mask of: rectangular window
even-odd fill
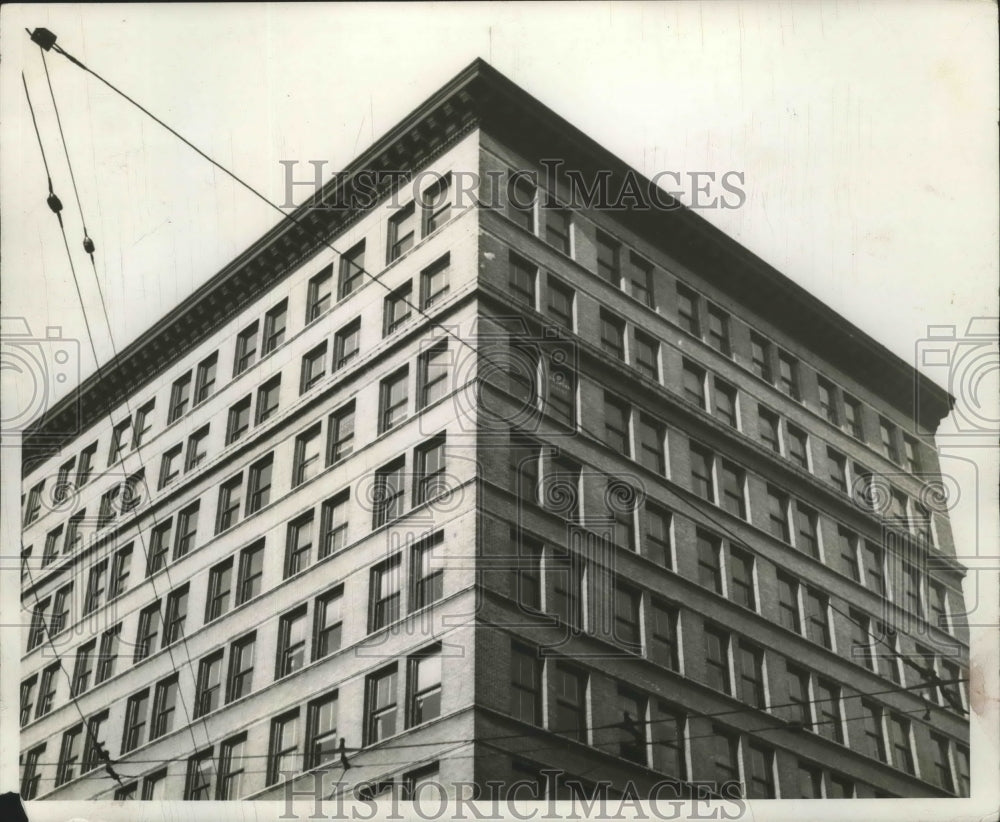
[[[195,406],[203,402],[213,393],[216,380],[218,357],[218,353],[213,353],[199,364],[197,368],[194,403]]]
[[[210,570],[206,608],[205,623],[211,622],[221,616],[228,610],[232,586],[233,559],[231,557],[215,566]]]
[[[411,569],[411,587],[412,591],[410,609],[412,611],[425,607],[443,597],[443,569],[441,565],[441,548],[444,538],[443,532],[439,532],[422,540],[412,548]]]
[[[226,444],[229,445],[238,440],[248,431],[250,426],[251,404],[251,397],[248,395],[230,408],[228,414],[226,434]]]
[[[448,254],[428,267],[421,271],[420,277],[421,291],[421,308],[427,309],[444,299],[450,289],[450,259]]]
[[[608,235],[598,231],[596,236],[597,248],[597,275],[616,287],[620,287],[622,278],[621,267],[621,245]]]
[[[414,245],[416,228],[415,209],[414,203],[412,202],[402,208],[388,220],[388,246],[387,265],[397,259]]]
[[[288,525],[286,547],[284,578],[288,578],[302,571],[311,564],[313,541],[314,521],[313,512],[309,512],[293,521]]]
[[[537,197],[537,190],[530,172],[518,171],[511,171],[508,176],[507,183],[507,207],[506,211],[508,218],[532,234],[535,234],[535,204]]]
[[[126,419],[113,427],[107,466],[111,467],[119,460],[120,456],[125,449],[128,436],[131,426],[131,419]]]
[[[72,612],[72,595],[74,584],[71,582],[58,589],[55,595],[49,629],[50,637],[57,635],[69,625]]]
[[[570,331],[574,330],[574,291],[550,274],[547,278],[547,312],[549,316],[564,328]]]
[[[768,528],[771,535],[780,540],[787,543],[791,542],[789,519],[789,500],[787,495],[768,485],[767,491],[768,501]]]
[[[691,489],[696,495],[711,502],[715,502],[712,472],[713,456],[708,450],[692,443],[690,447]]]
[[[46,742],[28,751],[25,756],[20,789],[21,798],[26,801],[32,800],[37,796],[39,784],[41,780],[41,772],[39,763],[46,750]]]
[[[420,199],[423,215],[423,236],[427,237],[450,219],[452,205],[450,192],[451,178],[451,173],[449,172],[440,177],[431,185],[421,193]]]
[[[393,333],[410,319],[412,311],[412,282],[407,282],[389,294],[384,300],[383,319],[383,336],[388,336]]]
[[[57,677],[60,676],[61,664],[57,661],[42,670],[38,701],[35,714],[36,719],[46,715],[52,709],[55,699],[57,684]]]
[[[678,324],[683,330],[696,337],[700,337],[700,324],[698,313],[699,296],[693,291],[687,288],[678,281],[677,286],[677,308]]]
[[[810,676],[808,672],[790,664],[786,664],[789,701],[787,714],[789,722],[808,730],[813,729],[812,712],[812,702],[810,698]]]
[[[576,555],[554,549],[551,554],[547,576],[551,581],[551,596],[547,598],[547,609],[565,625],[583,627],[583,598],[584,562]]]
[[[185,472],[192,470],[201,464],[207,456],[207,441],[209,434],[209,426],[207,425],[201,428],[190,436],[187,443],[187,450],[185,460]]]
[[[642,642],[640,625],[641,621],[641,592],[635,588],[616,578],[614,582],[614,608],[613,639],[628,649],[637,653],[641,652]]]
[[[637,330],[635,334],[635,348],[633,354],[633,367],[642,374],[653,381],[659,381],[659,341]]]
[[[331,465],[347,457],[353,452],[354,442],[355,414],[355,404],[353,400],[332,413],[329,418],[328,437],[327,465]]]
[[[267,764],[266,785],[276,784],[283,775],[286,779],[300,771],[299,762],[299,709],[296,709],[276,718],[271,721],[270,738]]]
[[[198,668],[194,712],[194,718],[203,716],[217,709],[221,704],[221,691],[223,656],[223,652],[220,650],[200,660]]]
[[[371,745],[397,733],[397,665],[393,664],[371,675],[366,678],[365,715],[365,724],[364,745]]]
[[[728,314],[709,302],[707,309],[707,317],[708,321],[706,339],[709,345],[725,356],[731,356],[730,331],[730,318]]]
[[[81,773],[86,773],[98,767],[103,762],[98,751],[103,751],[105,742],[102,738],[102,727],[109,717],[109,711],[105,710],[87,720],[87,727],[82,768]]]
[[[725,424],[738,430],[737,392],[734,387],[715,377],[713,380],[714,416]]]
[[[780,624],[787,629],[801,635],[801,620],[799,602],[799,582],[793,578],[778,571],[777,579],[778,587],[778,600]]]
[[[404,472],[405,464],[403,458],[400,458],[382,467],[376,472],[373,493],[374,502],[373,509],[373,529],[378,528],[398,518],[403,514],[405,502],[405,479]]]
[[[881,416],[879,420],[880,442],[881,450],[884,456],[896,463],[900,462],[898,449],[896,441],[896,426]]]
[[[619,360],[625,361],[625,323],[613,315],[602,310],[600,314],[601,330],[601,346],[604,351]]]
[[[98,684],[105,681],[114,675],[116,661],[118,657],[118,651],[121,629],[121,622],[102,633],[98,656],[95,683]]]
[[[237,335],[234,359],[234,369],[233,376],[235,377],[244,372],[252,366],[256,359],[259,322],[255,321]]]
[[[629,292],[632,297],[650,308],[655,308],[653,281],[653,269],[652,265],[631,251],[628,256],[628,280]]]
[[[534,649],[512,642],[511,647],[510,714],[519,720],[538,726],[542,725],[542,661]]]
[[[348,513],[349,491],[345,490],[324,502],[321,511],[321,534],[318,559],[322,559],[343,549],[347,545],[348,529]]]
[[[121,749],[123,754],[133,750],[143,744],[149,704],[149,690],[148,688],[128,698],[126,705],[123,739]]]
[[[831,640],[828,611],[828,601],[825,595],[820,594],[810,589],[806,589],[805,594],[806,628],[806,634],[809,639],[827,648],[831,648]]]
[[[946,791],[954,793],[955,789],[950,762],[950,744],[948,738],[932,732],[930,736],[931,740],[931,749],[933,760],[935,782]]]
[[[188,758],[186,771],[184,795],[184,799],[194,801],[203,801],[212,799],[212,777],[214,769],[213,750],[210,748],[206,750]]]
[[[861,403],[851,396],[844,394],[843,396],[845,413],[844,426],[849,433],[856,439],[863,441],[862,418],[862,412]]]
[[[558,421],[569,427],[574,427],[576,423],[576,373],[565,365],[560,365],[553,361],[549,364],[547,369],[546,402],[545,408],[546,412]]]
[[[729,565],[729,596],[730,600],[737,604],[756,611],[756,602],[754,584],[754,560],[752,555],[745,551],[734,546],[730,548]]]
[[[858,557],[858,547],[859,541],[857,535],[842,526],[838,526],[838,543],[840,551],[840,561],[843,572],[854,581],[860,581]]]
[[[76,725],[63,733],[59,761],[54,785],[59,786],[79,776],[78,770],[83,738],[83,725]]]
[[[653,661],[675,671],[680,671],[678,637],[678,613],[676,609],[660,601],[654,599],[652,606],[652,628],[650,646],[650,657]]]
[[[648,558],[662,567],[673,568],[673,563],[671,540],[671,513],[655,503],[647,502],[645,506],[645,540],[642,549]]]
[[[747,749],[747,767],[746,798],[773,799],[777,798],[774,775],[774,751],[755,744],[748,744]]]
[[[557,662],[552,668],[552,685],[554,693],[554,714],[551,727],[562,735],[586,744],[588,740],[586,713],[587,674],[565,663]]]
[[[88,573],[88,580],[86,597],[83,610],[84,615],[90,614],[99,607],[104,594],[108,565],[108,561],[105,559],[92,566]]]
[[[91,477],[93,468],[93,459],[97,450],[97,443],[93,443],[81,451],[77,468],[76,485],[78,489],[84,487]]]
[[[729,658],[729,636],[724,632],[707,626],[704,631],[705,659],[705,683],[711,687],[727,694],[731,694],[731,680]]]
[[[285,341],[285,329],[288,319],[288,300],[283,300],[264,315],[264,338],[260,354],[264,358]]]
[[[800,399],[799,379],[798,368],[798,361],[790,355],[783,351],[778,351],[778,388],[791,398],[796,400]]]
[[[379,432],[382,433],[389,430],[405,420],[407,415],[409,370],[407,365],[380,381],[380,395]]]
[[[173,729],[175,711],[177,706],[178,686],[178,676],[174,675],[158,683],[155,688],[150,730],[150,740],[161,737]]]
[[[47,598],[35,604],[33,611],[27,642],[27,651],[31,651],[45,640],[46,613],[51,601]]]
[[[333,372],[345,367],[359,356],[360,352],[361,322],[359,317],[347,324],[334,334]]]
[[[721,504],[724,509],[731,514],[742,519],[746,519],[746,507],[744,491],[745,477],[743,470],[723,459],[720,464],[719,475],[721,490]]]
[[[32,676],[20,684],[19,723],[21,728],[30,721],[32,709],[34,707],[35,689],[37,685],[37,676]],[[77,654],[77,661],[76,665],[78,670],[80,664],[81,654],[82,648]],[[78,678],[75,669],[74,674],[74,689]],[[76,692],[71,692],[74,696]]]
[[[343,590],[342,586],[338,586],[331,591],[317,598],[314,613],[313,661],[320,659],[336,651],[341,647]]]
[[[711,761],[714,767],[712,775],[718,792],[724,795],[731,795],[734,788],[742,796],[742,787],[740,783],[739,754],[739,736],[719,726],[713,724],[711,742]]]
[[[509,252],[508,271],[508,284],[512,295],[532,308],[536,307],[537,289],[537,278],[538,270],[536,266],[513,252]]]
[[[160,601],[158,600],[140,611],[133,662],[137,663],[149,656],[155,647],[161,625]]]
[[[433,647],[408,658],[407,709],[407,720],[409,728],[437,718],[441,713],[442,683],[442,667],[440,646]]]
[[[720,555],[721,547],[721,540],[699,529],[696,533],[696,543],[699,584],[719,595],[723,595],[723,584]]]
[[[166,564],[171,545],[172,527],[172,518],[153,527],[150,536],[150,545],[146,571],[146,577],[151,576],[164,568]]]
[[[355,291],[363,284],[365,272],[365,241],[362,240],[341,256],[339,270],[338,293],[338,300],[343,299]]]
[[[605,443],[614,450],[629,457],[631,453],[628,421],[630,412],[629,407],[609,392],[605,392],[604,401],[605,435]]]
[[[62,525],[49,532],[47,536],[42,561],[43,568],[53,562],[58,554],[58,545],[62,532]]]
[[[89,688],[91,675],[93,671],[96,646],[96,641],[92,640],[81,645],[76,653],[70,691],[71,697],[75,697],[85,692]],[[23,703],[22,705],[22,717],[23,715]],[[35,680],[32,679],[32,686]]]
[[[312,700],[307,707],[307,719],[304,769],[309,770],[335,761],[338,754],[337,722],[338,718],[338,693],[334,692],[318,699]]]
[[[181,464],[182,444],[177,445],[165,451],[161,458],[158,488],[163,489],[180,476],[181,470]]]
[[[970,772],[969,749],[965,746],[960,744],[956,744],[955,749],[955,755],[957,775],[958,789],[957,793],[961,796],[970,796]]]
[[[233,642],[230,647],[230,655],[227,685],[227,704],[251,693],[254,668],[255,644],[256,634],[253,632]]]
[[[63,549],[64,555],[70,555],[74,553],[82,546],[83,540],[83,536],[81,532],[81,526],[85,517],[85,510],[81,510],[72,516],[67,520],[65,539]]]
[[[330,308],[332,301],[333,264],[331,263],[310,279],[308,283],[307,300],[307,309],[305,322],[307,325],[316,319]]]
[[[134,450],[140,447],[147,433],[151,430],[152,426],[151,417],[155,408],[155,399],[147,402],[136,411],[133,429],[131,449]],[[61,469],[60,477],[64,484],[66,483]],[[68,477],[70,468],[65,472]]]
[[[884,553],[880,545],[865,541],[862,553],[862,560],[864,571],[864,585],[881,597],[886,596],[884,557]]]
[[[301,669],[305,665],[306,655],[307,623],[306,606],[302,605],[290,613],[279,617],[278,645],[275,675],[276,681]]]
[[[234,477],[228,480],[220,486],[218,504],[216,527],[216,534],[221,533],[236,524],[239,518],[242,500],[242,472]]]
[[[443,340],[420,354],[419,360],[418,383],[418,409],[424,408],[445,396],[449,388],[448,383],[448,367],[450,363],[446,340]]]
[[[847,472],[847,467],[846,458],[829,446],[826,450],[828,471],[828,479],[833,486],[843,493],[848,493]]]
[[[371,569],[370,578],[370,599],[369,632],[374,632],[399,619],[401,603],[401,557],[396,555],[381,562]]]
[[[281,375],[279,374],[266,382],[258,389],[256,411],[256,424],[260,424],[271,418],[277,411],[279,404],[281,380]]]
[[[891,714],[889,722],[893,749],[893,764],[898,768],[911,774],[915,773],[914,761],[911,741],[910,722],[903,718]]]
[[[174,560],[178,559],[188,553],[195,547],[200,507],[200,501],[196,501],[180,511],[178,517],[174,548]]]
[[[189,593],[189,587],[187,582],[169,593],[167,598],[162,647],[166,648],[183,637],[184,631],[184,625],[187,617]]]
[[[648,699],[630,689],[619,685],[617,692],[617,707],[622,719],[623,726],[618,747],[618,756],[644,766],[648,766],[648,749],[647,726]]]
[[[820,376],[818,379],[818,391],[819,403],[821,412],[825,419],[834,425],[839,425],[840,423],[836,401],[837,391],[834,385]]]
[[[843,726],[840,698],[840,689],[835,683],[820,678],[816,680],[815,697],[817,724],[817,730],[820,735],[832,741],[843,743],[844,739]]]
[[[166,794],[166,785],[167,771],[165,768],[147,776],[143,779],[141,797],[145,801],[156,801],[164,799]]]
[[[246,751],[246,734],[241,734],[225,741],[220,745],[220,751],[216,799],[223,801],[240,799],[243,793],[243,783],[246,765],[245,761]]]
[[[703,409],[706,407],[706,374],[704,370],[690,361],[684,360],[682,368],[682,385],[684,398]]]
[[[324,341],[303,356],[301,365],[300,394],[304,393],[313,387],[325,376],[326,364],[327,342]]]
[[[800,502],[796,502],[795,506],[797,527],[796,538],[796,547],[801,551],[816,559],[820,559],[820,549],[818,533],[818,516],[816,511],[804,505]]]
[[[242,550],[239,564],[236,601],[235,605],[239,606],[260,594],[263,563],[264,540],[260,541]]]
[[[654,769],[677,780],[685,780],[687,776],[687,769],[685,753],[685,739],[686,723],[684,713],[661,702],[657,702],[657,710],[659,715],[652,726],[653,736],[653,753]]]
[[[917,442],[911,437],[904,434],[902,438],[903,442],[904,467],[911,473],[915,473],[920,470],[920,466],[918,458],[918,449]]]
[[[571,213],[568,209],[560,207],[554,200],[550,199],[543,210],[545,225],[545,238],[546,242],[567,256],[571,256],[572,252],[571,240],[572,222]]]
[[[769,449],[776,453],[781,453],[781,448],[779,434],[780,418],[775,414],[765,409],[763,406],[758,406],[758,415],[759,425],[758,429],[761,440]]]
[[[246,510],[247,515],[257,512],[269,503],[271,490],[273,463],[273,455],[269,455],[250,466],[248,477],[248,492]]]

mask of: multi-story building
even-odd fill
[[[610,195],[645,179],[482,62],[476,61],[362,156],[39,421],[24,439],[23,607],[27,615],[21,685],[22,795],[28,798],[282,798],[408,790],[428,780],[529,795],[633,791],[640,796],[851,797],[968,795],[969,761],[962,575],[938,491],[934,430],[953,400],[875,341],[686,208],[611,208],[583,197],[602,178]]]

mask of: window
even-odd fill
[[[32,676],[20,684],[19,723],[21,728],[30,721],[32,709],[34,705],[35,689],[37,685],[37,676]],[[78,670],[80,665],[80,657],[81,651],[78,651],[76,665]],[[78,677],[75,669],[74,674],[74,688],[75,688]],[[70,692],[75,696],[75,691]]]
[[[269,749],[267,765],[266,785],[274,785],[282,775],[290,775],[299,772],[299,711],[298,708],[272,720],[271,724]]]
[[[82,546],[83,540],[83,536],[81,532],[81,528],[85,515],[85,510],[80,510],[78,513],[71,516],[67,522],[65,540],[62,552],[66,555],[71,555]]]
[[[773,799],[777,797],[774,776],[774,751],[752,743],[747,745],[747,767],[746,794],[747,798]]]
[[[423,214],[423,237],[428,236],[444,224],[450,217],[452,204],[450,194],[451,172],[445,174],[421,193],[420,202]]]
[[[794,400],[800,399],[798,370],[798,361],[784,351],[778,351],[778,388]]]
[[[96,453],[98,443],[94,443],[80,451],[76,480],[76,487],[81,488],[88,482],[91,477],[93,465],[93,459]]]
[[[166,612],[162,645],[165,648],[177,641],[183,636],[188,607],[189,587],[186,583],[173,591],[167,596]]]
[[[840,550],[840,562],[844,573],[856,582],[860,580],[858,558],[858,536],[843,526],[838,526],[838,542]]]
[[[161,489],[167,486],[181,474],[181,464],[182,444],[177,445],[165,451],[161,459],[158,488]]]
[[[729,565],[730,576],[729,595],[730,600],[752,610],[756,610],[756,604],[754,588],[754,560],[752,555],[745,551],[734,546],[730,548]]]
[[[50,637],[57,635],[69,625],[71,613],[73,583],[71,582],[58,589],[55,595],[52,613],[49,628],[49,633]]]
[[[121,485],[117,484],[101,495],[97,525],[97,529],[100,529],[112,522],[117,516],[121,506],[119,499],[121,491]]]
[[[677,287],[677,309],[679,326],[693,336],[700,337],[700,323],[698,317],[698,295],[678,282]]]
[[[705,683],[714,689],[728,694],[731,693],[731,680],[729,660],[729,635],[720,630],[706,626],[704,632],[705,658]]]
[[[834,385],[820,376],[818,379],[818,395],[820,408],[821,412],[825,419],[834,425],[839,425],[840,423],[836,402],[836,396],[837,392]]]
[[[647,699],[628,688],[619,685],[617,692],[617,706],[622,719],[622,730],[618,747],[618,755],[643,766],[648,766],[647,711]]]
[[[47,598],[37,603],[33,611],[32,618],[27,641],[27,652],[42,644],[45,638],[46,613],[51,601]]]
[[[779,621],[783,627],[801,635],[801,620],[799,602],[799,584],[797,580],[785,574],[777,572]]]
[[[401,584],[400,579],[401,559],[398,554],[381,562],[372,568],[370,582],[370,601],[369,632],[376,631],[400,618]]]
[[[849,433],[855,438],[863,441],[862,418],[862,411],[860,402],[847,394],[843,394],[844,406],[844,426]]]
[[[638,493],[635,489],[616,479],[609,479],[606,487],[605,498],[611,515],[612,539],[615,544],[630,551],[637,551],[635,520],[635,506]]]
[[[120,623],[102,633],[96,671],[95,684],[103,682],[110,678],[114,673],[115,665],[118,655],[118,648],[121,630]]]
[[[411,317],[412,303],[412,284],[408,282],[388,295],[384,300],[383,323],[383,336],[388,336],[402,326]]]
[[[729,315],[713,304],[707,304],[707,317],[708,321],[706,339],[709,345],[725,356],[731,356],[730,335],[729,324],[730,320]]]
[[[284,579],[294,575],[310,566],[313,542],[314,519],[312,510],[289,524],[287,534]]]
[[[310,279],[308,284],[306,321],[307,325],[324,313],[330,308],[332,300],[333,265],[331,263]]]
[[[448,392],[448,367],[450,363],[447,347],[447,341],[443,340],[420,354],[418,378],[418,409],[424,408],[442,398]]]
[[[894,630],[880,622],[877,627],[878,635],[882,637],[882,645],[883,651],[877,655],[879,673],[897,684],[902,684],[902,678],[900,672],[900,667],[898,637]]]
[[[228,415],[226,437],[226,444],[228,445],[238,440],[249,430],[250,424],[251,402],[251,398],[249,395],[229,408]]]
[[[41,774],[39,763],[46,749],[46,743],[42,743],[29,751],[25,754],[20,791],[21,798],[26,801],[34,799],[37,795],[39,784],[41,780]]]
[[[631,453],[628,421],[630,412],[628,406],[616,398],[613,394],[606,392],[604,398],[605,438],[605,443],[614,450],[629,457]]]
[[[306,615],[306,606],[302,605],[290,613],[280,617],[279,622],[277,660],[275,674],[275,679],[279,679],[300,670],[305,665],[307,628]]]
[[[336,332],[334,339],[333,370],[336,371],[344,367],[357,358],[360,352],[360,341],[361,329],[360,318],[352,321]]]
[[[273,456],[269,455],[250,466],[249,473],[249,482],[246,513],[249,515],[260,510],[269,503],[272,478]]]
[[[440,599],[443,594],[443,569],[440,564],[441,548],[444,539],[443,532],[438,532],[430,537],[423,540],[413,547],[413,553],[411,563],[411,578],[412,592],[410,610],[413,611],[424,607]]]
[[[622,278],[621,265],[621,245],[611,237],[598,231],[596,236],[597,246],[597,272],[600,277],[616,287],[620,287]]]
[[[281,380],[281,375],[279,374],[273,378],[264,383],[258,390],[257,397],[256,424],[260,424],[271,418],[278,409]]]
[[[103,760],[101,756],[104,752],[104,742],[101,738],[102,734],[101,728],[109,716],[109,711],[105,710],[100,713],[91,717],[87,721],[87,726],[82,769],[81,774],[91,771],[98,767]]]
[[[815,699],[817,718],[817,730],[820,735],[832,741],[843,743],[844,739],[840,698],[840,690],[837,685],[827,680],[820,678],[816,680]]]
[[[234,377],[244,372],[252,366],[256,358],[257,350],[257,340],[259,328],[259,321],[255,321],[237,335],[234,362]]]
[[[397,727],[397,666],[394,664],[376,673],[369,675],[366,680],[365,725],[364,745],[371,745],[395,734]]]
[[[519,720],[538,726],[542,725],[542,694],[541,690],[542,662],[536,651],[526,646],[511,642],[510,714]]]
[[[550,573],[546,575],[551,579],[551,595],[547,600],[548,611],[559,618],[564,625],[583,627],[583,602],[584,562],[576,555],[553,549],[550,559]]]
[[[214,769],[213,750],[210,748],[206,750],[188,758],[187,763],[184,794],[184,800],[211,800],[212,773]]]
[[[511,543],[517,545],[518,551],[518,559],[512,591],[516,596],[517,601],[523,608],[533,611],[540,611],[542,607],[542,583],[541,570],[542,548],[540,543],[524,535],[512,530],[511,535]]]
[[[628,256],[628,282],[629,292],[632,297],[650,308],[655,308],[653,281],[653,269],[652,265],[631,251]]]
[[[405,366],[384,379],[380,382],[380,404],[379,427],[380,433],[387,431],[396,426],[406,418],[408,399],[408,367]]]
[[[933,732],[930,734],[933,760],[935,782],[946,791],[954,794],[955,788],[950,763],[950,744],[947,738]]]
[[[132,443],[131,447],[134,451],[141,446],[146,434],[152,429],[152,424],[150,418],[155,410],[155,399],[147,402],[136,411],[133,429]],[[65,481],[72,466],[72,461],[65,470],[65,475],[60,469],[60,483],[65,485]]]
[[[43,568],[53,562],[58,554],[58,543],[62,533],[62,526],[59,526],[48,533],[42,560]]]
[[[828,648],[831,648],[831,639],[828,612],[828,602],[825,596],[810,589],[806,589],[804,598],[806,615],[806,634],[809,639]]]
[[[929,607],[928,624],[945,631],[949,631],[948,601],[947,590],[943,584],[932,580],[928,580],[928,595]]]
[[[642,550],[650,559],[663,567],[672,568],[671,525],[671,514],[667,510],[652,502],[646,502],[645,507],[645,542]]]
[[[205,623],[210,622],[218,618],[228,610],[232,584],[233,559],[231,557],[215,566],[210,570],[206,608]]]
[[[714,387],[713,395],[714,401],[714,416],[728,426],[738,429],[737,402],[737,392],[734,387],[715,377],[713,381]]]
[[[421,291],[421,308],[426,309],[443,299],[449,290],[450,262],[449,255],[445,255],[441,259],[422,271],[420,275]]]
[[[826,450],[828,470],[828,478],[831,484],[843,493],[848,493],[847,470],[846,458],[833,449],[829,447]]]
[[[120,456],[125,449],[129,431],[131,428],[131,419],[125,419],[113,427],[110,447],[108,459],[108,466],[111,467],[119,460]]]
[[[347,544],[348,514],[349,491],[345,490],[334,497],[324,502],[321,511],[321,535],[318,558],[322,559],[343,549]]]
[[[146,577],[151,576],[164,568],[167,563],[167,557],[171,546],[172,518],[167,521],[154,526],[150,536],[150,546],[146,571]]]
[[[891,714],[889,722],[892,744],[893,765],[898,768],[911,774],[915,774],[914,762],[910,732],[910,721]]]
[[[150,730],[150,740],[156,739],[171,731],[173,727],[173,719],[177,704],[178,688],[178,678],[176,674],[156,684],[155,689]]]
[[[742,519],[746,519],[746,508],[744,492],[745,478],[744,471],[733,464],[723,460],[720,464],[719,474],[721,489],[721,503],[724,510]]]
[[[391,263],[402,255],[414,245],[416,225],[415,214],[415,204],[411,202],[402,208],[389,219],[389,241],[387,263]]]
[[[739,756],[739,736],[717,725],[712,725],[713,734],[710,738],[711,760],[714,766],[713,777],[716,787],[716,792],[722,795],[729,795],[734,788],[738,791],[742,790],[740,783]]]
[[[884,418],[880,416],[879,421],[880,441],[881,451],[887,458],[896,463],[900,463],[898,447],[896,443],[896,426]]]
[[[694,403],[700,408],[704,409],[706,405],[706,386],[705,379],[706,375],[704,369],[684,359],[682,369],[682,385],[684,398]]]
[[[690,447],[691,489],[697,496],[714,503],[714,494],[712,472],[713,455],[709,451],[693,443]]]
[[[657,706],[658,717],[652,726],[654,739],[653,752],[654,769],[678,780],[684,780],[687,776],[685,753],[685,735],[686,723],[684,713],[658,701]]]
[[[789,520],[789,500],[787,495],[768,485],[767,491],[768,501],[768,529],[771,535],[786,543],[791,543]]]
[[[143,801],[160,800],[165,799],[166,791],[166,785],[167,771],[165,768],[147,776],[143,779],[141,796]]]
[[[39,718],[45,715],[52,709],[55,698],[57,686],[57,675],[59,677],[61,666],[58,661],[46,667],[42,672],[40,685],[38,702],[36,707],[35,718]]]
[[[563,662],[557,662],[553,667],[554,712],[552,730],[570,738],[584,743],[588,742],[586,712],[587,674]]]
[[[108,560],[102,560],[89,569],[88,580],[86,597],[83,610],[84,615],[90,614],[98,608],[104,593],[106,572],[107,573]]]
[[[25,527],[33,522],[38,518],[41,508],[41,497],[44,486],[44,481],[31,489],[28,495],[28,500],[25,507],[24,518],[24,525]]]
[[[640,591],[616,578],[614,582],[614,606],[613,639],[628,649],[637,653],[641,652],[642,642],[640,625],[641,619],[641,595]]]
[[[227,481],[220,488],[219,493],[216,529],[216,534],[223,532],[238,522],[241,506],[242,472]]]
[[[241,553],[238,574],[236,605],[239,606],[260,594],[263,563],[264,540],[262,540],[246,548]]]
[[[635,334],[635,348],[633,354],[633,367],[646,377],[655,381],[659,381],[659,369],[658,365],[659,351],[659,341],[637,330]]]
[[[545,223],[545,238],[546,242],[567,256],[572,256],[571,234],[572,228],[572,219],[570,210],[560,207],[554,200],[549,200],[543,212]]]
[[[812,729],[813,725],[810,692],[810,676],[808,672],[790,664],[786,665],[789,702],[787,713],[790,722],[799,725],[805,729]]]
[[[240,798],[243,792],[243,781],[245,773],[246,734],[241,734],[223,742],[220,747],[219,763],[216,796],[216,800],[235,800]]]
[[[529,232],[535,234],[535,219],[534,208],[537,195],[536,187],[529,173],[521,171],[513,171],[508,174],[507,195],[507,217]]]
[[[849,643],[846,650],[846,656],[850,659],[857,662],[870,670],[874,670],[874,657],[872,646],[871,620],[868,616],[852,608],[848,612],[848,629],[850,633]]]
[[[864,573],[864,585],[883,598],[887,593],[885,583],[884,552],[879,545],[866,541],[862,553],[862,561]]]
[[[548,363],[547,372],[546,412],[558,421],[569,427],[576,426],[576,375],[569,367],[557,363],[554,356],[553,360]]]
[[[73,779],[78,775],[77,768],[81,753],[83,734],[83,727],[81,723],[64,732],[61,745],[55,785],[59,786]]]
[[[408,701],[407,705],[408,717],[408,728],[441,716],[442,668],[440,646],[435,646],[430,649],[410,657],[408,661]]]
[[[723,595],[723,583],[720,556],[721,540],[699,529],[696,533],[696,542],[698,573],[698,582],[704,587],[719,595]]]
[[[802,468],[809,471],[808,448],[808,439],[805,432],[789,424],[787,427],[787,441],[788,457],[790,461]]]
[[[796,542],[796,547],[801,551],[816,559],[820,559],[820,547],[818,533],[818,515],[814,510],[804,505],[800,502],[795,503],[797,525]]]
[[[365,272],[365,241],[362,240],[341,256],[339,271],[338,300],[343,299],[355,291],[362,285]],[[412,243],[412,224],[411,222],[410,234]]]
[[[338,753],[337,737],[338,696],[336,690],[333,693],[312,701],[307,706],[305,757],[304,768],[308,770],[334,761]]]
[[[227,689],[227,704],[251,693],[254,668],[255,642],[256,637],[255,632],[251,633],[231,643]]]
[[[213,353],[198,365],[195,386],[195,392],[194,405],[197,405],[206,400],[212,393],[214,389],[216,378],[218,355],[217,353]]]
[[[200,510],[200,501],[196,501],[180,511],[178,515],[177,526],[177,531],[175,536],[174,555],[175,560],[189,553],[194,547],[196,540],[199,514]]]
[[[221,703],[221,683],[223,659],[223,652],[220,650],[200,660],[198,668],[194,712],[194,718],[203,716],[217,709]]]
[[[572,331],[574,327],[574,291],[550,274],[547,278],[547,312],[549,316],[565,329]]]
[[[353,400],[331,414],[329,419],[327,465],[331,465],[351,454],[353,450],[354,432],[354,419],[355,405]]]
[[[149,704],[149,690],[148,688],[128,698],[126,705],[123,739],[121,749],[123,755],[143,744]]]
[[[960,744],[956,744],[955,748],[958,789],[957,793],[962,796],[969,796],[971,783],[970,780],[970,773],[969,750],[966,746]]]
[[[313,661],[320,659],[338,650],[341,645],[343,587],[338,585],[335,589],[317,598],[314,613]]]
[[[151,654],[158,636],[161,622],[160,601],[158,600],[141,610],[139,617],[136,642],[133,660],[136,663],[144,659]]]
[[[613,315],[602,310],[600,315],[601,327],[601,346],[604,351],[619,360],[625,361],[625,323]]]
[[[508,281],[511,293],[518,299],[533,308],[536,306],[538,267],[510,251],[508,264],[509,274]]]
[[[650,646],[650,656],[652,660],[674,671],[679,671],[678,620],[678,613],[676,609],[660,601],[654,599],[652,605],[652,628]]]
[[[829,790],[826,798],[854,798],[855,794],[854,782],[845,776],[831,773],[829,781]],[[881,796],[878,792],[876,795]]]
[[[904,449],[903,453],[904,459],[903,463],[905,468],[911,473],[915,473],[920,470],[920,466],[918,458],[918,449],[916,441],[911,437],[904,434],[902,437]]]
[[[402,457],[378,469],[376,473],[372,495],[373,499],[373,529],[378,528],[396,519],[402,515],[405,501],[405,483],[404,470],[405,464]]]
[[[303,356],[301,367],[300,394],[306,392],[319,382],[325,376],[326,364],[327,342],[324,341]]]

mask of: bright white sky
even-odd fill
[[[38,52],[22,28],[48,27],[63,46],[278,203],[284,201],[282,160],[328,159],[327,172],[339,169],[473,59],[481,57],[647,176],[660,171],[744,171],[748,197],[743,209],[700,213],[910,363],[928,324],[957,326],[960,335],[972,316],[997,316],[997,7],[989,2],[616,4],[408,4],[3,6],[0,189],[3,315],[25,317],[34,335],[55,324],[80,343],[82,373],[94,370],[80,310],[55,222],[45,203],[45,178],[18,75],[26,75],[66,218],[102,362],[111,355],[90,269],[80,249],[80,227]],[[278,216],[92,77],[52,52],[48,61],[108,304],[115,346],[124,347],[278,220]]]

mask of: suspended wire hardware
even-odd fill
[[[39,45],[42,49],[46,51],[50,50],[56,41],[57,37],[54,33],[47,29],[42,27],[38,27],[33,30],[27,30],[32,41]]]
[[[45,152],[26,81],[22,71],[22,81],[24,88],[34,129],[41,153],[46,174],[48,190],[47,204],[57,217],[62,227],[62,218],[60,213],[63,207],[61,201],[54,192],[51,176],[49,169]]]

